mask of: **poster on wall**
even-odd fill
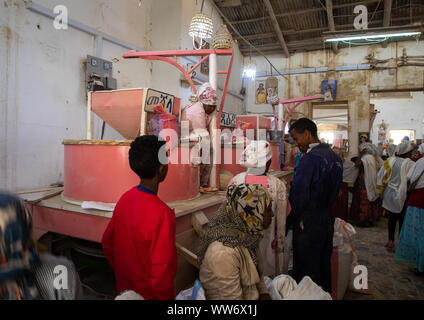
[[[365,142],[370,142],[370,133],[368,132],[360,132],[359,135],[359,144],[361,144]]]
[[[265,81],[261,80],[257,80],[255,83],[255,93],[256,98],[255,100],[256,104],[260,105],[261,104],[266,104],[267,102],[267,94],[265,85]]]
[[[336,101],[337,95],[337,81],[335,80],[326,80],[322,82],[322,93],[324,96],[324,100],[322,101]]]
[[[278,98],[278,78],[274,77],[270,77],[266,80],[266,84],[267,102],[269,104],[277,104],[279,99]]]

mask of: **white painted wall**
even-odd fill
[[[9,1],[1,2],[0,19],[0,188],[18,190],[42,187],[58,182],[63,182],[63,151],[62,140],[67,139],[84,139],[86,130],[85,74],[83,64],[87,54],[95,54],[94,37],[71,28],[59,31],[54,29],[52,20],[27,10],[24,5],[24,1]],[[140,47],[145,47],[151,16],[151,0],[143,0],[143,8],[139,9],[137,0],[116,1],[112,0],[59,0],[37,0],[36,3],[51,9],[59,3],[69,8],[69,17],[80,22]],[[149,85],[150,75],[149,64],[140,61],[136,68],[131,61],[123,61],[120,56],[128,50],[104,41],[103,46],[103,57],[107,59],[116,58],[120,60],[115,64],[114,75],[117,79],[120,87],[145,87]],[[102,121],[96,120],[95,125],[94,137],[99,138]],[[121,138],[119,134],[108,128],[105,138]]]
[[[371,134],[371,138],[373,142],[377,143],[378,139],[378,125],[382,123],[383,119],[388,126],[387,131],[394,130],[415,130],[415,139],[424,139],[424,93],[420,92],[413,92],[411,98],[407,99],[372,99],[371,103],[375,104],[376,108],[380,112],[376,117]]]

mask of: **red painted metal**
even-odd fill
[[[139,184],[139,179],[137,175],[130,170],[128,156],[130,146],[96,145],[65,145],[65,168],[64,178],[65,182],[64,191],[64,196],[73,200],[84,201],[92,201],[108,203],[116,203],[124,193],[133,187]],[[167,179],[160,186],[158,195],[164,202],[172,202],[188,200],[197,197],[199,193],[199,169],[188,164],[170,164]],[[179,152],[180,160],[183,147],[174,149]]]
[[[146,60],[156,60],[165,62],[169,63],[177,68],[182,72],[186,79],[189,83],[195,95],[196,93],[197,95],[197,90],[192,79],[191,78],[188,72],[180,65],[178,63],[176,60],[169,59],[165,57],[157,56],[146,56],[142,58]]]
[[[149,56],[160,56],[167,57],[178,56],[176,57],[185,56],[203,56],[212,54],[216,54],[219,56],[229,56],[233,55],[233,50],[231,49],[216,50],[212,49],[207,49],[203,50],[185,50],[163,51],[148,51],[140,52],[133,50],[128,52],[123,55],[123,58],[127,59],[130,58],[142,58]]]

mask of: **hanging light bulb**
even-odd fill
[[[202,13],[203,10],[204,0],[203,0],[202,5],[201,13],[195,15],[192,19],[191,24],[189,30],[189,34],[193,39],[194,48],[199,51],[203,47],[205,43],[204,39],[209,39],[213,37],[213,23],[212,19],[208,16]],[[196,37],[200,40],[199,46],[196,46]]]
[[[243,70],[243,74],[244,76],[252,79],[253,80],[255,79],[256,75],[257,68],[256,63],[255,61],[250,59],[249,62],[246,63]]]

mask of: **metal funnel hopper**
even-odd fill
[[[100,91],[91,93],[91,108],[93,112],[119,133],[127,140],[133,140],[140,135],[142,112],[144,104],[144,93],[148,89],[132,89],[128,90]]]

